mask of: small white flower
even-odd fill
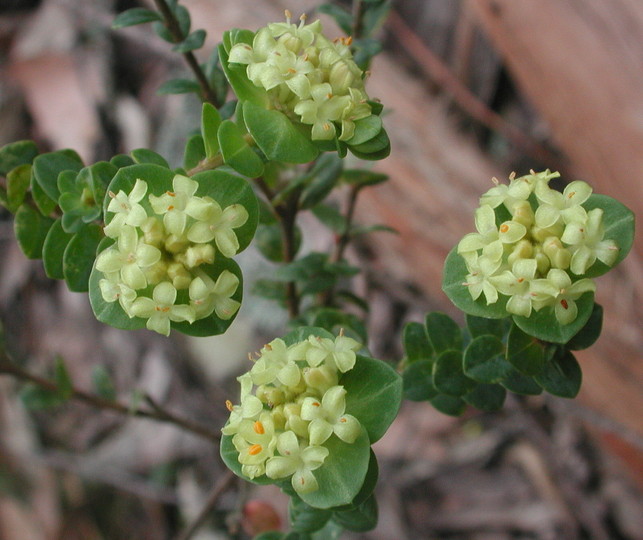
[[[169,337],[170,329],[170,321],[182,322],[183,321],[193,322],[195,318],[194,310],[189,305],[175,305],[177,294],[176,288],[170,282],[163,282],[156,285],[152,293],[152,298],[142,297],[137,298],[131,305],[130,312],[135,316],[147,319],[146,326],[149,330],[155,331]]]
[[[343,386],[334,386],[326,391],[321,400],[309,396],[303,400],[301,407],[301,418],[310,422],[308,429],[310,445],[322,445],[333,433],[343,441],[352,444],[360,434],[361,426],[358,420],[353,416],[345,413],[345,399],[346,391]]]

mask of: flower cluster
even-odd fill
[[[582,205],[591,196],[592,188],[584,181],[572,181],[561,193],[549,187],[549,181],[560,174],[547,171],[536,173],[532,170],[529,175],[519,177],[511,176],[509,185],[499,183],[482,196],[475,216],[476,232],[465,235],[459,243],[457,251],[464,258],[469,273],[464,284],[475,301],[483,294],[488,305],[498,302],[499,294],[509,296],[506,306],[507,312],[525,317],[547,306],[554,306],[555,316],[560,324],[569,324],[577,317],[576,301],[583,293],[596,291],[593,279],[582,277],[597,260],[611,267],[618,255],[618,247],[613,240],[604,240],[603,209],[597,208],[587,211]],[[499,224],[503,216],[512,218]]]
[[[114,215],[103,231],[116,242],[98,255],[95,268],[106,276],[98,282],[105,302],[118,302],[128,316],[145,318],[147,328],[169,336],[171,321],[191,323],[215,313],[221,319],[230,319],[239,308],[239,302],[231,298],[238,288],[239,278],[226,269],[214,280],[200,266],[213,263],[217,250],[225,257],[231,257],[238,251],[239,245],[234,229],[243,225],[248,220],[248,213],[242,205],[234,204],[223,209],[213,198],[195,196],[198,182],[181,175],[173,177],[173,190],[158,196],[148,192],[148,183],[139,178],[129,194],[121,190],[117,193],[109,192],[110,202],[106,210]]]
[[[243,474],[251,479],[266,474],[271,479],[291,478],[292,487],[300,494],[318,490],[318,483],[312,472],[322,466],[330,451],[324,444],[333,434],[346,443],[354,443],[362,429],[358,419],[346,413],[345,388],[338,383],[340,375],[352,369],[356,361],[356,352],[362,345],[341,333],[334,339],[314,336],[290,346],[280,339],[275,339],[260,350],[251,370],[238,378],[241,385],[241,404],[233,406],[229,401],[225,404],[231,412],[229,420],[222,430],[223,434],[232,436],[232,442],[239,453],[238,459]]]
[[[352,41],[350,37],[331,41],[323,35],[320,20],[305,25],[306,16],[302,15],[299,25],[291,24],[291,14],[286,10],[287,23],[272,23],[256,32],[252,45],[239,43],[230,48],[229,61],[233,63],[247,64],[247,77],[253,84],[266,90],[272,102],[272,106],[304,124],[312,126],[311,139],[316,140],[332,140],[340,127],[339,141],[350,141],[355,131],[355,121],[369,116],[372,112],[364,86],[364,74],[353,60],[350,46]]]

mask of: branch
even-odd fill
[[[132,416],[170,423],[185,430],[200,436],[218,444],[221,437],[220,433],[211,430],[207,427],[176,415],[164,409],[146,396],[146,400],[150,409],[133,409],[129,406],[114,400],[108,399],[74,388],[71,392],[70,398],[83,402],[93,407],[104,410],[111,411],[124,416]],[[55,393],[59,392],[58,386],[51,381],[26,371],[11,359],[4,350],[0,350],[0,374],[10,375],[20,380],[29,382],[36,385],[45,390]]]
[[[190,540],[198,531],[203,525],[212,512],[222,494],[223,494],[235,478],[235,476],[230,470],[226,470],[225,474],[216,482],[207,500],[202,509],[193,521],[177,538],[176,540]]]
[[[217,108],[221,105],[218,100],[196,58],[193,53],[190,51],[183,54],[184,59],[195,76],[200,87],[204,100],[210,102]],[[181,30],[178,22],[172,11],[164,0],[154,0],[155,5],[163,17],[167,28],[176,43],[182,42],[186,37]]]

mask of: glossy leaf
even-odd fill
[[[358,355],[354,368],[343,375],[340,379],[340,384],[344,385],[347,391],[346,398],[346,412],[355,416],[366,429],[372,444],[381,438],[395,418],[401,404],[403,388],[402,379],[396,371],[385,362],[364,356]]]
[[[588,320],[578,333],[572,337],[570,341],[567,342],[566,347],[571,350],[580,350],[585,349],[593,345],[600,336],[602,330],[603,314],[603,307],[597,303],[594,304],[592,312]]]
[[[210,158],[216,155],[219,151],[218,131],[222,120],[219,112],[212,104],[205,102],[202,107],[201,124],[201,135],[205,151],[205,157]]]
[[[249,101],[243,104],[244,121],[249,131],[255,140],[258,146],[269,159],[291,163],[307,163],[313,161],[319,153],[308,137],[298,130],[284,114],[276,110],[268,110]]]
[[[95,224],[91,224],[84,227],[70,240],[65,249],[63,255],[63,272],[64,278],[70,291],[75,292],[87,292],[89,285],[89,279],[96,256],[98,246],[104,235],[101,227]]]
[[[502,406],[506,397],[506,392],[505,388],[498,384],[479,384],[469,392],[463,396],[464,401],[477,409],[488,412],[499,410]]]
[[[505,335],[510,323],[508,318],[503,320],[485,318],[467,314],[465,318],[466,318],[467,327],[473,339],[474,338],[484,335],[492,335],[502,340]]]
[[[460,416],[466,410],[466,404],[460,397],[443,394],[439,394],[429,400],[434,408],[446,415],[455,416]]]
[[[526,375],[533,376],[542,372],[547,360],[545,352],[545,348],[538,340],[522,331],[519,327],[513,324],[510,330],[507,341],[507,359],[517,370]]]
[[[187,140],[184,152],[183,165],[184,169],[188,171],[196,167],[202,160],[206,158],[206,152],[203,137],[196,133]]]
[[[223,45],[219,45],[218,50],[222,68],[226,77],[238,99],[243,102],[248,101],[253,102],[262,107],[268,106],[269,101],[266,90],[254,85],[248,78],[246,74],[246,65],[240,64],[232,64],[228,62],[228,54]],[[224,44],[226,39],[230,35],[228,31],[224,35]]]
[[[351,13],[344,8],[335,4],[325,3],[318,7],[318,11],[331,16],[346,35],[352,35],[353,18]]]
[[[534,381],[533,377],[525,375],[513,367],[499,383],[508,390],[517,394],[526,395],[538,395],[542,393],[542,388]]]
[[[314,326],[326,329],[336,334],[343,330],[349,336],[363,343],[368,342],[366,327],[361,319],[354,314],[345,312],[341,310],[329,307],[316,310],[314,317],[311,323]]]
[[[193,51],[199,49],[203,46],[206,36],[206,31],[202,29],[198,29],[187,36],[184,40],[173,47],[172,50],[175,52],[182,54]]]
[[[30,140],[21,140],[5,145],[0,148],[0,176],[6,176],[12,170],[19,166],[32,163],[34,158],[38,155],[38,149],[35,143]]]
[[[23,204],[17,211],[14,218],[14,231],[20,248],[27,258],[34,259],[41,258],[43,245],[49,230],[55,221],[51,218],[42,216],[39,212],[27,204]]]
[[[63,266],[63,255],[66,247],[74,235],[64,231],[60,217],[53,224],[49,230],[45,239],[42,250],[42,256],[44,268],[48,277],[52,279],[64,279]]]
[[[462,364],[463,360],[461,351],[447,350],[439,355],[433,367],[433,383],[435,387],[439,392],[452,396],[462,396],[472,389],[476,384],[473,380],[466,376],[463,371]]]
[[[592,314],[594,302],[594,294],[591,292],[587,292],[580,297],[576,302],[578,313],[576,319],[569,324],[563,325],[557,321],[553,307],[546,307],[537,312],[532,313],[530,317],[513,316],[514,323],[518,326],[526,333],[543,341],[554,343],[565,344],[583,328]]]
[[[436,354],[451,350],[457,351],[461,351],[463,343],[462,334],[461,330],[458,324],[446,314],[439,312],[428,313],[425,319],[425,325],[428,338]]]
[[[612,266],[608,266],[597,260],[587,271],[583,277],[596,277],[604,274],[617,265],[625,258],[631,249],[634,239],[634,224],[635,218],[633,212],[619,201],[608,196],[596,194],[592,194],[588,200],[582,206],[588,211],[596,208],[600,208],[604,210],[603,218],[604,228],[604,240],[613,240],[619,248],[619,252],[617,258]]]
[[[486,383],[495,383],[500,381],[513,369],[511,365],[505,358],[505,346],[497,337],[489,335],[483,335],[472,340],[466,348],[464,352],[463,362],[464,372],[467,376],[479,382]]]
[[[332,514],[330,510],[326,509],[320,509],[309,506],[298,497],[291,497],[289,504],[288,511],[289,519],[292,529],[297,532],[304,532],[308,533],[316,531],[322,528],[330,519]]]
[[[359,169],[350,169],[344,171],[342,175],[342,182],[351,185],[356,185],[361,187],[372,186],[382,183],[388,180],[389,176],[385,174],[367,170]]]
[[[56,208],[57,202],[48,196],[40,185],[36,180],[32,170],[31,178],[30,182],[31,196],[38,209],[43,216],[50,216]]]
[[[457,247],[454,247],[448,255],[445,261],[443,273],[442,289],[456,307],[467,314],[476,316],[495,319],[505,318],[509,315],[506,310],[506,304],[508,297],[501,295],[496,303],[487,305],[483,295],[474,301],[471,296],[468,289],[465,284],[468,271],[464,259],[457,252]]]
[[[161,16],[158,12],[144,8],[131,8],[126,11],[119,13],[112,23],[112,28],[116,29],[162,20]]]
[[[158,95],[194,93],[200,94],[201,88],[196,80],[180,78],[176,78],[165,82],[156,90]]]
[[[334,154],[324,154],[318,158],[314,166],[311,170],[308,175],[311,179],[306,182],[306,187],[303,189],[300,200],[300,209],[308,209],[314,207],[325,199],[337,184],[341,175],[343,168],[342,161]]]
[[[372,140],[379,135],[383,128],[382,119],[378,116],[372,114],[354,122],[355,126],[355,131],[353,137],[346,142],[350,146],[358,146]]]
[[[417,322],[408,322],[403,329],[403,344],[406,358],[408,363],[415,362],[419,360],[425,360],[432,359],[434,355],[434,350],[428,337],[425,325]]]
[[[365,532],[375,528],[378,521],[378,510],[377,501],[373,493],[369,498],[354,508],[333,513],[333,521],[340,525],[347,530],[358,532]]]
[[[48,197],[54,201],[57,201],[60,194],[57,183],[58,176],[62,171],[71,170],[77,173],[83,166],[82,160],[74,150],[59,150],[59,151],[42,154],[36,157],[33,162],[33,175],[36,181]]]
[[[364,429],[354,442],[350,444],[341,441],[337,436],[333,435],[323,444],[329,450],[329,454],[322,466],[313,472],[319,485],[319,490],[301,495],[302,499],[308,504],[317,508],[328,508],[348,504],[357,496],[364,482],[370,459],[370,447],[369,438],[365,430]],[[347,395],[347,401],[350,394],[350,389]]]
[[[260,157],[251,148],[236,124],[230,120],[226,120],[220,123],[217,135],[220,148],[225,163],[241,174],[253,178],[260,176],[263,171],[263,163]]]
[[[162,156],[155,152],[146,148],[140,148],[131,151],[130,154],[135,163],[140,164],[152,164],[167,168],[169,168],[169,164]]]
[[[7,175],[7,208],[10,212],[15,213],[23,202],[24,202],[26,194],[30,185],[32,170],[32,166],[29,164],[22,164],[12,169]]]
[[[569,351],[562,351],[546,364],[545,370],[541,374],[534,377],[537,383],[542,386],[544,390],[556,396],[566,398],[575,398],[580,389],[582,381],[582,372],[580,367],[573,354]]]
[[[438,395],[439,393],[433,384],[433,362],[429,360],[417,360],[406,368],[403,373],[404,398],[413,401],[427,401]]]

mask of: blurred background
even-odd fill
[[[372,167],[391,176],[390,182],[364,192],[356,213],[362,224],[387,223],[401,234],[375,234],[349,251],[349,258],[366,269],[356,286],[371,302],[368,324],[373,356],[397,362],[402,355],[399,332],[407,321],[421,321],[428,310],[440,310],[461,318],[440,289],[442,263],[450,248],[473,227],[473,211],[493,178],[547,168],[559,170],[565,180],[584,179],[598,192],[620,199],[640,216],[643,209],[643,3],[632,0],[396,0],[381,34],[386,51],[376,58],[366,90],[387,106],[386,125],[392,141],[392,155]],[[643,335],[643,242],[638,234],[631,254],[616,270],[598,280],[597,300],[605,309],[604,332],[595,347],[577,354],[585,375],[580,398],[572,402],[544,396],[510,400],[501,412],[489,415],[471,411],[458,420],[439,414],[427,404],[406,404],[389,434],[376,445],[381,470],[379,527],[352,539],[643,539]],[[115,415],[76,403],[42,411],[27,411],[18,397],[20,385],[7,377],[0,377],[0,540],[173,539],[198,513],[223,470],[215,448],[209,442],[169,425]],[[146,0],[1,0],[0,5],[0,145],[23,138],[35,139],[42,151],[71,147],[89,163],[140,147],[151,147],[179,166],[186,136],[197,126],[200,107],[194,96],[158,96],[155,90],[168,78],[189,75],[180,58],[145,25],[113,32],[109,27],[117,11],[152,4]],[[246,301],[229,333],[220,338],[168,340],[145,331],[124,332],[95,323],[86,297],[46,278],[40,261],[27,261],[15,244],[10,216],[0,212],[0,314],[7,349],[31,371],[48,374],[58,353],[66,359],[76,387],[88,389],[98,365],[113,376],[118,397],[126,403],[135,392],[148,394],[166,408],[219,430],[227,415],[223,401],[237,398],[233,381],[248,353],[282,332],[287,316],[265,301]],[[312,13],[317,3],[311,0],[181,0],[192,14],[193,27],[208,30],[203,60],[224,30],[234,27],[254,29],[282,18],[284,10]],[[196,539],[226,538],[216,528],[243,539],[250,528],[247,500],[266,500],[283,519],[284,507],[278,491],[231,484]],[[309,248],[324,249],[333,241],[312,219],[302,218]],[[261,258],[250,249],[238,258],[249,284],[266,270]],[[322,17],[328,35],[341,35],[331,21]]]

